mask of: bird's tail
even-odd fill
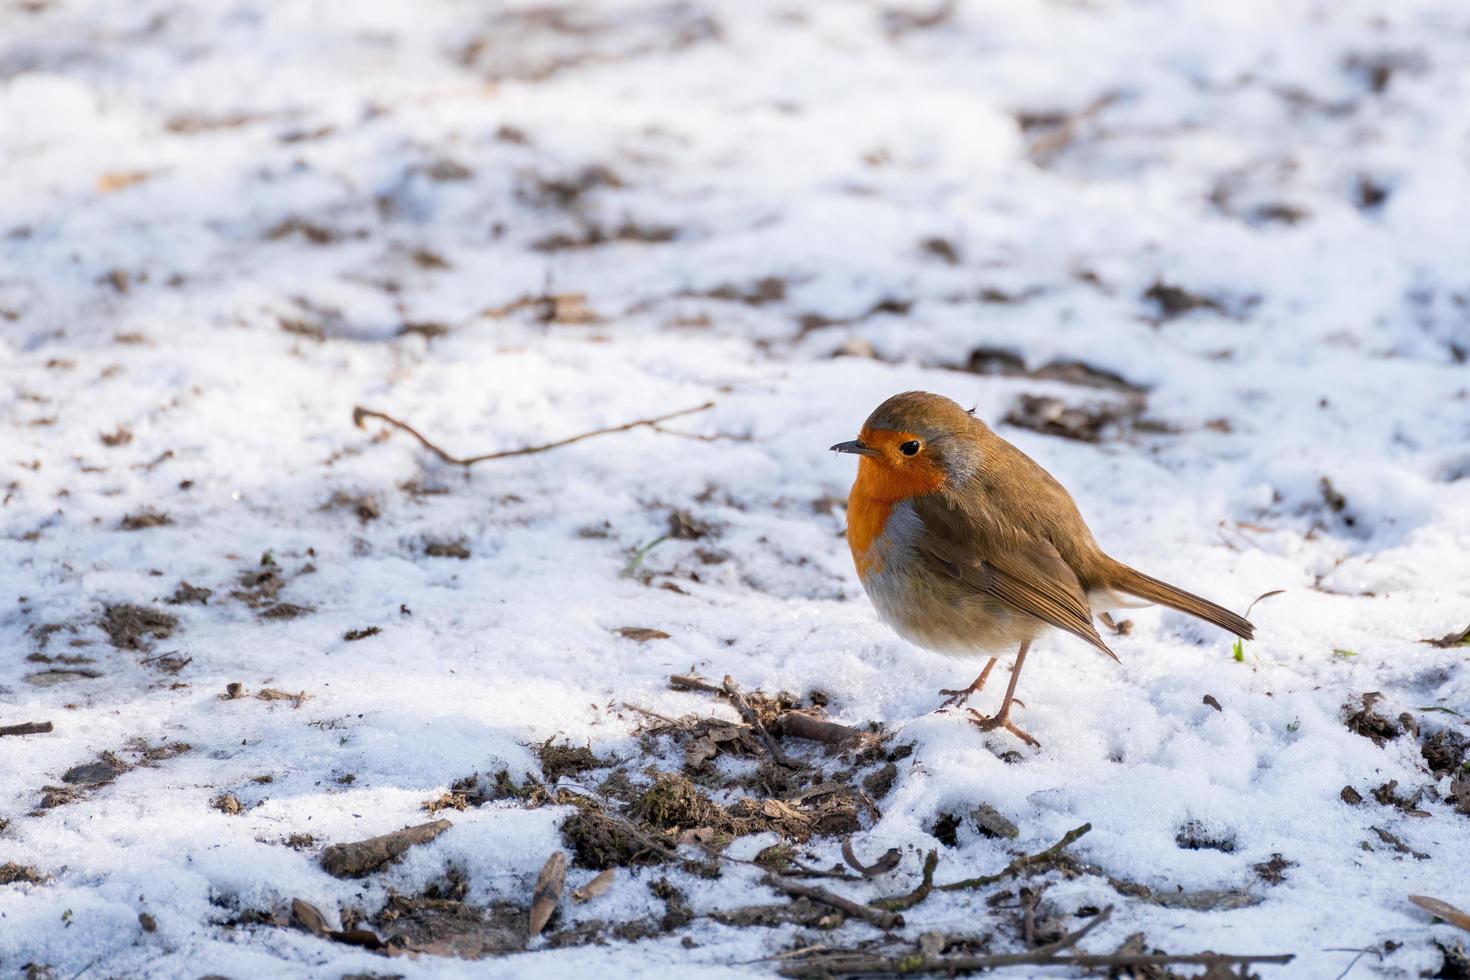
[[[1247,619],[1217,604],[1142,573],[1115,560],[1109,559],[1106,586],[1110,589],[1129,594],[1148,601],[1161,604],[1209,622],[1248,640],[1253,638],[1254,627]]]

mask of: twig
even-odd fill
[[[1083,938],[1095,928],[1110,918],[1114,907],[1110,905],[1104,908],[1086,925],[1072,932],[1053,942],[1036,948],[1033,952],[1040,954],[1056,953],[1074,946]]]
[[[784,754],[779,745],[761,721],[758,713],[749,703],[731,677],[727,675],[723,682],[723,692],[729,698],[746,722],[753,728],[772,757],[777,763],[786,768],[798,768]]]
[[[645,426],[657,430],[660,422],[705,411],[713,407],[715,403],[711,402],[659,416],[634,420],[625,424],[588,431],[553,442],[461,458],[452,455],[433,443],[408,423],[381,412],[358,406],[353,409],[353,423],[360,428],[366,419],[378,419],[409,433],[425,448],[447,463],[466,467],[485,461],[535,454],[566,446],[592,437],[626,431]]]
[[[995,874],[935,886],[940,890],[945,891],[968,890],[987,886],[998,882],[1011,875],[1031,867],[1052,863],[1060,857],[1062,851],[1091,830],[1091,823],[1086,823],[1068,832],[1054,845],[1034,855],[1024,855],[1014,860],[1005,869]]]
[[[927,898],[933,887],[933,877],[937,864],[938,856],[936,851],[932,850],[926,854],[921,884],[908,895],[874,901],[874,907],[890,911],[902,911],[910,908]]]
[[[943,891],[970,890],[994,884],[1009,876],[1027,868],[1051,863],[1058,859],[1061,851],[1091,830],[1089,822],[1070,831],[1054,845],[1034,855],[1024,855],[1014,860],[1004,869],[996,874],[949,883],[936,886],[933,881],[934,872],[937,865],[937,853],[931,850],[926,856],[921,884],[909,894],[872,902],[875,907],[888,910],[906,910],[923,901],[936,888]]]
[[[783,893],[796,897],[804,897],[837,909],[852,917],[859,918],[881,929],[887,930],[902,927],[904,923],[902,915],[861,904],[837,895],[820,887],[797,882],[780,876],[768,875],[765,882]]]
[[[320,862],[322,868],[335,877],[356,877],[375,869],[395,858],[411,847],[431,841],[451,826],[450,820],[440,820],[410,827],[357,842],[330,845],[321,853]]]
[[[663,723],[671,727],[678,728],[688,727],[679,720],[672,718],[627,702],[621,702],[620,707],[633,711]]]
[[[852,741],[867,738],[871,735],[859,729],[815,717],[803,711],[784,711],[777,717],[772,726],[778,735],[820,742],[832,745],[842,745]],[[693,674],[670,675],[670,687],[676,690],[705,692],[731,698],[726,688],[711,683]]]
[[[0,726],[0,736],[23,735],[51,733],[53,729],[53,722],[30,722],[7,726]]]
[[[675,690],[698,691],[723,695],[727,692],[721,687],[710,683],[694,675],[676,675],[670,675],[670,686]]]
[[[1224,967],[1262,963],[1285,964],[1294,960],[1294,954],[1219,954],[1211,952],[1179,955],[1079,954],[1061,956],[1033,951],[1029,953],[999,954],[975,956],[891,957],[862,955],[815,957],[808,961],[783,967],[779,972],[786,977],[813,977],[968,972],[1018,965],[1096,968],[1161,967],[1176,965],[1200,965],[1210,967]]]
[[[860,730],[833,722],[819,719],[800,711],[788,711],[781,714],[776,718],[773,726],[781,736],[797,738],[820,742],[831,745],[842,745],[865,738],[869,734]]]
[[[637,547],[629,561],[619,573],[619,577],[625,579],[632,578],[647,555],[653,548],[669,539],[669,535],[661,535],[645,545]]]

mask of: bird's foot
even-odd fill
[[[1008,719],[1008,712],[1002,712],[992,717],[987,717],[972,709],[968,709],[970,716],[970,722],[982,731],[988,732],[1003,728],[1018,737],[1025,743],[1033,747],[1040,748],[1040,743],[1032,736],[1019,728]]]
[[[936,713],[948,708],[962,706],[972,695],[982,691],[997,660],[992,658],[976,679],[967,687],[963,689],[941,689],[938,693],[948,698],[935,711]]]
[[[963,689],[941,689],[938,693],[947,699],[935,709],[936,713],[952,707],[962,706],[972,694],[977,693],[980,689],[973,685]]]

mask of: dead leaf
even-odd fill
[[[528,930],[528,938],[534,937],[541,932],[556,910],[565,886],[567,863],[566,854],[561,851],[556,851],[548,859],[541,870],[533,891]]]
[[[1429,912],[1433,915],[1466,931],[1470,931],[1470,915],[1458,908],[1442,900],[1430,897],[1415,895],[1409,895],[1408,900],[1417,906]]]
[[[316,936],[325,936],[329,931],[326,921],[322,913],[313,905],[299,898],[294,898],[291,903],[291,920],[295,925]]]
[[[1217,699],[1213,695],[1207,694],[1202,698],[1202,703],[1211,707],[1218,711],[1223,712],[1223,708]]]
[[[626,638],[642,643],[652,640],[670,639],[670,634],[658,629],[643,627],[630,627],[617,628],[615,632]]]
[[[255,697],[260,700],[273,701],[293,701],[293,708],[299,708],[303,702],[311,697],[303,691],[294,694],[283,690],[267,688],[256,693]]]
[[[1282,589],[1269,591],[1259,596],[1250,603],[1244,615],[1248,618],[1249,614],[1256,604],[1262,601],[1285,593],[1288,590]]]
[[[579,903],[586,902],[603,894],[611,887],[615,877],[615,868],[606,868],[584,885],[572,892],[572,898]]]
[[[1462,630],[1450,633],[1438,638],[1427,638],[1419,641],[1439,648],[1446,649],[1464,645],[1470,645],[1470,625]]]
[[[97,178],[96,189],[99,194],[107,195],[148,180],[152,174],[144,171],[109,171],[102,174]]]

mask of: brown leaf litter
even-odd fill
[[[1360,706],[1355,708],[1350,701],[1343,705],[1346,726],[1351,731],[1373,741],[1377,746],[1382,747],[1390,740],[1398,738],[1403,732],[1399,724],[1378,713],[1374,708],[1384,698],[1380,692],[1367,692],[1360,696]]]
[[[313,608],[281,601],[278,594],[287,586],[289,580],[272,553],[265,552],[256,566],[243,569],[237,577],[238,587],[231,591],[231,596],[242,602],[264,619],[291,619],[313,612]],[[297,570],[294,577],[315,572],[315,566],[308,562]]]
[[[1162,432],[1168,430],[1162,424],[1143,418],[1146,404],[1142,396],[1133,396],[1120,401],[1106,402],[1091,402],[1073,406],[1056,397],[1022,393],[1002,419],[1002,423],[1044,434],[1090,443],[1100,442],[1105,436],[1132,431]]]
[[[99,623],[114,647],[126,650],[144,650],[148,648],[150,639],[168,639],[178,627],[179,619],[172,614],[155,608],[129,603],[118,603],[105,606],[103,615]]]

